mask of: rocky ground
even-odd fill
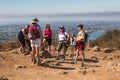
[[[39,66],[35,65],[32,64],[31,61],[30,55],[26,55],[20,54],[17,53],[18,49],[13,49],[15,50],[9,50],[5,51],[1,50],[0,53],[0,80],[120,80],[120,51],[116,50],[109,53],[105,53],[99,50],[100,51],[95,51],[91,49],[86,50],[85,52],[86,56],[85,63],[85,67],[80,67],[81,59],[80,57],[78,64],[72,64],[73,59],[70,55],[66,56],[66,60],[54,60],[54,56],[53,58],[49,58],[49,55],[48,58],[41,58],[43,66]],[[71,53],[70,52],[68,49],[67,54]],[[51,54],[56,53],[52,51]]]

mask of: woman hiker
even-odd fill
[[[49,53],[51,49],[52,39],[52,31],[50,27],[50,24],[46,24],[46,27],[44,31],[43,32],[43,37],[44,37],[43,41],[43,45],[45,48],[45,44],[47,41],[48,47],[48,51]]]
[[[56,60],[59,60],[59,53],[62,49],[63,48],[64,48],[63,53],[63,59],[65,59],[65,57],[67,46],[66,47],[67,43],[68,39],[69,41],[69,36],[67,32],[65,30],[64,26],[60,26],[59,29],[60,29],[58,37],[59,38],[59,42],[57,50],[57,55]]]

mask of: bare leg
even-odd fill
[[[20,46],[19,51],[21,54],[22,50],[22,46]]]
[[[42,48],[44,51],[46,39],[44,37],[42,44],[43,46]]]
[[[57,51],[57,55],[56,60],[59,60],[59,51]]]
[[[75,64],[77,64],[77,60],[79,55],[79,50],[77,50],[76,53],[75,60]]]
[[[32,47],[31,58],[32,56],[32,61],[35,65],[36,62],[35,55],[36,54],[35,47]]]
[[[36,50],[36,57],[39,58],[40,58],[39,53],[39,47],[37,47]]]
[[[48,52],[50,52],[51,48],[50,44],[49,46],[48,44]]]
[[[82,51],[82,64],[84,67],[84,62],[85,56],[84,51]]]
[[[36,57],[38,58],[37,61],[38,61],[37,64],[39,67],[41,65],[39,52],[39,47],[37,47],[36,50]]]

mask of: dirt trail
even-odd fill
[[[81,61],[81,59],[80,59],[78,64],[76,65],[71,63],[70,57],[67,57],[67,60],[61,60],[57,61],[53,58],[41,59],[44,60],[44,66],[42,66],[32,65],[31,62],[30,55],[25,56],[22,54],[18,54],[17,51],[19,49],[14,49],[16,50],[13,50],[5,52],[0,52],[0,77],[4,76],[8,78],[10,80],[120,80],[120,51],[108,54],[103,54],[100,52],[98,52],[86,51],[86,55],[85,66],[84,68],[80,67],[79,65]],[[67,53],[69,53],[68,51]]]

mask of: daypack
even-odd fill
[[[35,25],[31,25],[28,32],[28,38],[34,40],[36,39],[36,26]]]
[[[84,34],[85,32],[85,37],[84,41],[87,42],[88,38],[88,35],[85,31]]]

